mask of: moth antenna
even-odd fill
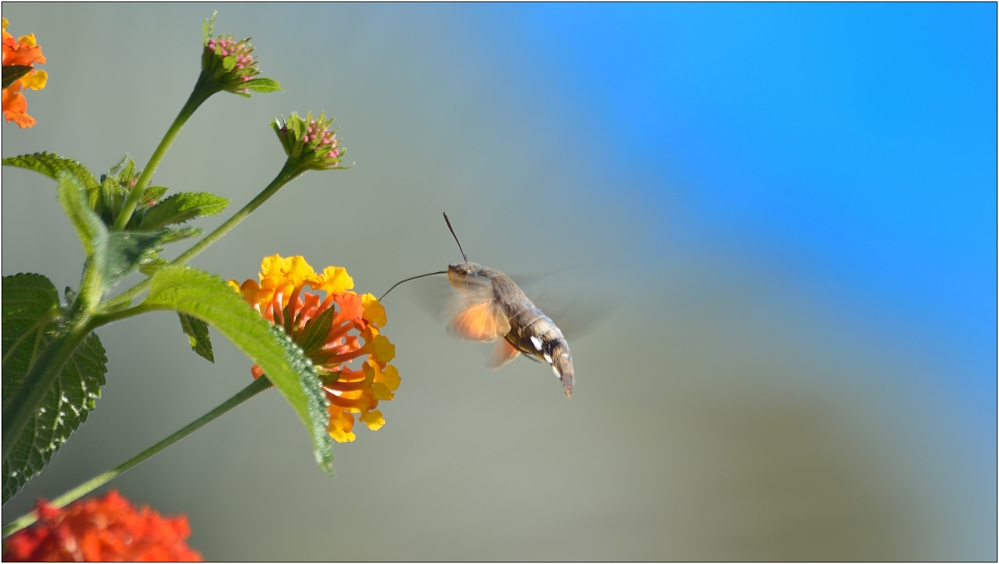
[[[413,277],[407,278],[398,282],[388,289],[378,300],[381,301],[396,287],[404,282],[416,279],[433,275],[443,274],[447,274],[447,270],[441,271],[419,275]]]
[[[447,216],[445,211],[443,214],[448,227],[458,245],[463,257],[465,263],[468,263],[467,257],[464,252],[456,235],[455,234]]]

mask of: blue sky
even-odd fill
[[[946,355],[957,357],[967,370],[948,377],[948,386],[961,395],[986,397],[994,414],[996,333],[996,4],[854,4],[546,4],[517,7],[504,36],[556,80],[593,119],[614,166],[643,168],[660,178],[685,178],[690,186],[651,183],[638,189],[644,202],[666,209],[669,191],[680,192],[691,213],[681,218],[684,236],[760,259],[776,256],[860,303],[929,335]]]

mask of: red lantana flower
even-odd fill
[[[185,540],[191,533],[186,516],[163,518],[155,511],[145,506],[138,510],[115,490],[110,490],[106,496],[76,502],[63,509],[56,508],[41,499],[37,505],[38,521],[33,525],[14,534],[4,542],[3,561],[201,561],[200,553],[189,548]]]

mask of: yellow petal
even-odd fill
[[[336,408],[330,409],[330,419],[329,432],[332,438],[338,442],[353,442],[357,436],[351,431],[354,423],[353,415]]]
[[[18,38],[18,43],[30,47],[36,46],[36,41],[35,37],[33,33]]]
[[[371,389],[372,395],[376,400],[387,401],[394,399],[394,395],[390,389],[385,384],[377,382],[373,384]]]
[[[333,266],[328,266],[317,279],[319,286],[315,289],[321,289],[329,293],[342,293],[354,287],[354,281],[345,268]]]
[[[367,293],[362,296],[362,304],[364,308],[364,312],[363,317],[369,322],[379,327],[384,326],[387,322],[386,314],[384,306],[382,306],[374,295]]]
[[[373,431],[376,431],[382,427],[385,423],[385,421],[380,410],[376,410],[366,413],[361,416],[361,420]]]
[[[314,278],[316,274],[314,270],[301,255],[286,258],[285,270],[286,274],[293,282],[295,287],[301,287],[306,280],[310,280]]]
[[[47,73],[41,69],[30,73],[26,76],[20,79],[23,86],[35,90],[39,90],[45,87],[47,80]]]
[[[352,442],[356,439],[356,435],[352,432],[344,432],[338,429],[331,427],[329,432],[331,437],[335,440],[340,443],[348,442]]]
[[[261,271],[259,274],[260,279],[279,277],[282,275],[282,268],[284,261],[280,255],[275,254],[264,258],[261,263]]]
[[[301,287],[306,280],[312,280],[315,276],[315,271],[301,255],[284,258],[276,254],[262,259],[260,276],[261,280],[268,279],[274,280],[277,285],[288,283],[295,287]]]
[[[401,378],[396,367],[388,364],[383,370],[378,370],[376,365],[376,370],[374,380],[374,382],[384,384],[389,389],[394,391],[400,386]]]
[[[395,345],[390,342],[388,338],[382,335],[376,335],[372,341],[368,342],[366,346],[370,355],[374,357],[379,364],[382,365],[392,360],[395,356]]]

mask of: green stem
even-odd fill
[[[156,169],[182,128],[197,109],[211,94],[206,95],[200,78],[187,101],[157,147],[135,185],[132,189],[124,206],[117,218],[112,230],[119,231],[124,229],[131,217]]]
[[[170,308],[156,307],[151,307],[140,304],[135,307],[104,313],[94,315],[91,322],[93,328],[97,328],[108,324],[112,322],[129,318],[140,314]]]
[[[107,483],[116,477],[168,447],[240,404],[272,386],[266,376],[261,376],[231,398],[191,423],[113,469],[99,475],[53,500],[50,505],[61,508]],[[2,533],[3,539],[37,521],[37,513],[32,511],[4,527]]]
[[[171,262],[172,266],[184,265],[230,231],[278,191],[282,187],[306,171],[295,168],[290,159],[271,183],[243,208],[211,233]],[[146,279],[112,299],[109,303],[128,303],[139,294],[147,289],[151,283],[151,277]]]
[[[252,200],[233,216],[207,236],[182,254],[169,264],[174,265],[184,265],[226,234],[278,191],[282,187],[304,171],[295,173],[290,159],[271,183]]]

